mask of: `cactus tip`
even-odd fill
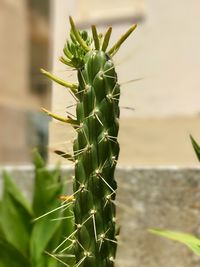
[[[137,24],[133,24],[128,30],[129,31],[125,32],[126,33],[122,35],[119,39],[112,47],[108,52],[108,53],[111,57],[114,56],[124,42],[136,28],[137,26]]]
[[[46,72],[43,68],[40,68],[40,72],[43,74],[47,73]]]

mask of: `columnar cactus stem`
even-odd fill
[[[43,71],[43,73],[54,81],[70,89],[77,99],[76,116],[76,121],[69,118],[62,118],[44,109],[44,111],[54,118],[71,124],[78,133],[73,145],[73,153],[72,157],[75,163],[75,176],[73,186],[73,208],[75,228],[71,236],[65,240],[71,240],[70,252],[75,256],[75,262],[68,266],[85,267],[113,267],[116,254],[117,242],[116,217],[116,210],[114,201],[116,196],[117,184],[114,177],[115,169],[119,154],[119,144],[117,140],[119,125],[118,121],[120,112],[119,107],[120,89],[114,64],[112,58],[121,45],[136,27],[136,25],[132,26],[107,53],[106,51],[108,46],[112,28],[109,28],[103,37],[97,34],[96,26],[92,26],[93,39],[85,31],[81,32],[78,31],[71,17],[70,16],[71,32],[71,41],[67,41],[64,50],[65,56],[60,60],[67,65],[77,69],[78,77],[78,86],[64,81],[47,72]],[[58,154],[65,156],[65,152],[57,151]],[[64,242],[56,250],[63,248]],[[69,248],[64,248],[62,252]]]

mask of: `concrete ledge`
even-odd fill
[[[200,258],[191,253],[187,248],[180,244],[157,237],[148,233],[147,229],[151,227],[158,227],[187,232],[200,236],[200,168],[180,168],[176,167],[142,168],[133,168],[118,168],[116,175],[118,182],[118,196],[117,200],[119,224],[121,225],[121,231],[120,242],[116,264],[117,267],[136,267],[140,266],[157,267],[197,267],[200,263]],[[3,168],[13,176],[19,186],[22,188],[26,195],[30,195],[34,175],[32,166],[16,167],[18,168],[8,167]],[[69,177],[73,172],[71,167],[63,167],[61,172]],[[0,187],[2,190],[2,177],[0,177]]]

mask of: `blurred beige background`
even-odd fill
[[[30,163],[32,147],[37,146],[45,157],[48,153],[51,164],[60,159],[51,152],[58,148],[69,150],[73,134],[72,130],[54,121],[50,123],[50,134],[48,146],[48,119],[39,112],[41,106],[48,108],[59,114],[66,114],[66,107],[74,102],[71,96],[61,87],[55,84],[51,85],[49,81],[39,73],[39,68],[42,67],[67,80],[73,81],[77,78],[65,68],[58,60],[62,53],[63,45],[69,32],[68,16],[72,15],[80,28],[88,28],[91,23],[95,23],[100,31],[104,31],[107,26],[113,26],[112,43],[133,23],[138,22],[138,28],[121,49],[115,59],[120,82],[122,86],[121,105],[121,129],[120,133],[121,153],[119,163],[123,165],[143,166],[148,165],[176,165],[185,166],[197,164],[189,139],[189,133],[193,134],[196,139],[200,142],[200,117],[199,113],[200,85],[198,74],[200,67],[200,38],[198,32],[200,24],[200,17],[198,11],[200,7],[200,1],[178,0],[174,2],[150,0],[115,0],[105,1],[87,0],[83,1],[73,0],[41,0],[0,0],[0,60],[1,64],[0,79],[0,164],[19,164]],[[142,78],[139,82],[132,82],[132,79]]]
[[[96,23],[100,30],[105,31],[106,26],[110,25],[114,27],[112,39],[113,43],[132,23],[138,22],[138,28],[120,50],[115,59],[120,81],[122,85],[121,106],[121,129],[120,133],[121,153],[119,161],[119,165],[193,165],[197,164],[189,139],[190,132],[200,141],[200,106],[199,102],[200,96],[200,82],[198,78],[198,74],[200,67],[200,39],[198,35],[198,29],[200,25],[200,17],[198,11],[200,7],[200,1],[176,1],[171,4],[167,1],[159,1],[154,0],[146,1],[131,1],[127,0],[121,1],[98,1],[94,0],[80,1],[52,1],[54,18],[53,23],[53,52],[53,73],[71,81],[76,77],[58,62],[69,28],[67,16],[72,14],[80,28],[88,27],[92,23]],[[50,145],[60,145],[60,148],[69,151],[69,144],[63,141],[70,140],[72,133],[71,129],[53,122],[50,127]],[[59,114],[65,114],[67,106],[74,103],[69,94],[58,85],[53,84],[53,90],[52,107],[53,111]],[[51,153],[49,161],[54,162],[59,158]],[[131,79],[143,78],[137,82],[131,82]],[[134,112],[126,107],[135,108]]]
[[[50,94],[49,85],[38,72],[41,66],[48,67],[49,45],[49,0],[42,1],[34,0],[0,0],[0,60],[1,64],[0,69],[0,119],[1,123],[0,132],[0,165],[11,164],[26,164],[31,162],[31,152],[33,147],[37,146],[44,157],[46,156],[48,119],[41,115],[39,106],[44,105],[48,106],[50,102]]]

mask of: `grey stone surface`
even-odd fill
[[[133,168],[122,168],[117,170],[118,190],[117,204],[118,208],[118,221],[121,226],[121,230],[118,253],[116,263],[116,267],[137,267],[141,266],[146,267],[196,267],[200,265],[200,258],[195,255],[182,245],[153,235],[146,230],[151,227],[159,227],[182,231],[200,236],[200,168],[147,168],[143,169]],[[33,169],[30,167],[7,168],[8,172],[12,175],[19,185],[27,195],[30,195],[33,178]],[[72,173],[71,168],[63,168],[63,173],[69,177]],[[0,188],[2,190],[2,182]],[[0,176],[0,182],[2,181]]]
[[[147,228],[156,227],[165,228],[173,230],[177,230],[200,235],[200,169],[182,169],[171,168],[167,169],[139,169],[119,170],[117,175],[119,184],[118,202],[126,206],[118,209],[119,220],[122,227],[121,232],[121,245],[118,252],[118,266],[122,267],[136,267],[140,266],[157,267],[182,267],[199,266],[200,259],[182,245],[153,235],[147,232]]]

